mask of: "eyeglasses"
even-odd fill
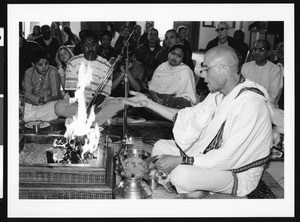
[[[266,50],[267,49],[263,47],[261,48],[254,47],[252,50],[254,52],[258,51],[261,52],[265,52]]]
[[[224,64],[218,64],[210,66],[204,66],[202,61],[200,69],[200,75],[203,79],[205,75],[206,76],[208,70],[211,68],[222,65]]]
[[[218,32],[221,31],[221,32],[227,29],[225,28],[221,27],[223,28],[218,28],[214,31]]]

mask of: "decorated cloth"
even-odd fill
[[[173,130],[174,137],[176,142],[188,156],[194,156],[194,166],[184,166],[180,165],[173,170],[171,174],[171,183],[172,178],[178,182],[178,178],[174,179],[178,167],[181,172],[183,168],[187,170],[191,168],[195,168],[193,178],[207,176],[210,178],[202,178],[203,181],[207,180],[211,182],[210,191],[221,192],[228,192],[232,186],[233,182],[227,184],[222,184],[228,176],[233,180],[230,170],[239,168],[269,155],[272,144],[272,131],[271,120],[272,110],[268,100],[268,95],[265,89],[252,81],[246,80],[235,87],[229,94],[225,96],[219,92],[209,94],[203,102],[193,107],[183,109],[179,111],[177,117]],[[259,166],[237,174],[238,180],[238,185],[237,196],[245,196],[254,190],[257,186],[263,172],[263,166]],[[167,150],[174,150],[179,153],[174,141],[168,140],[162,140],[155,144],[152,155],[156,155],[170,152]],[[221,128],[225,121],[220,143],[218,149],[212,149],[204,154],[204,152]],[[251,91],[246,91],[237,96],[241,89],[247,87],[252,87],[257,88],[265,95],[263,96]],[[203,189],[204,184],[193,184],[199,189]],[[210,174],[218,172],[219,177],[216,181],[216,177]],[[182,183],[194,183],[189,180]],[[184,188],[180,187],[181,191]]]
[[[174,94],[174,97],[181,97],[186,99],[195,105],[196,101],[195,80],[192,70],[188,66],[183,63],[177,66],[170,66],[168,61],[163,63],[156,69],[154,73],[151,81],[149,84],[149,89],[157,93],[162,94],[170,94],[168,95]]]
[[[277,109],[278,105],[277,105],[281,94],[283,86],[283,74],[280,67],[277,65],[269,61],[263,66],[259,66],[255,64],[255,60],[250,62],[246,63],[242,66],[242,70],[241,71],[243,76],[259,84],[264,87],[267,91],[270,99],[271,104],[273,104]]]
[[[78,78],[79,70],[82,62],[84,65],[86,71],[89,67],[92,71],[92,77],[88,76],[87,78],[92,78],[90,85],[85,87],[84,93],[86,98],[86,102],[89,103],[93,97],[93,96],[99,85],[103,80],[105,76],[111,65],[107,60],[97,55],[97,59],[93,61],[89,61],[85,59],[83,54],[74,57],[69,60],[67,64],[66,76],[65,85],[65,90],[77,90]],[[112,86],[112,77],[110,76],[107,80],[101,94],[108,96],[110,95]]]

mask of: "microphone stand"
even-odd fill
[[[126,49],[126,59],[125,70],[124,81],[125,95],[125,99],[129,98],[128,97],[129,84],[128,79],[129,60],[129,42],[126,46],[126,44],[128,41],[125,43]],[[125,144],[128,138],[127,127],[127,115],[128,105],[125,104],[124,106],[123,119],[123,139],[125,140]],[[129,40],[130,36],[128,39]]]
[[[123,155],[127,153],[130,143],[128,139],[127,120],[127,115],[128,105],[125,104],[124,106],[123,119],[123,137],[122,139],[123,143],[119,152],[119,153]],[[126,49],[126,58],[125,69],[124,82],[125,94],[125,98],[128,98],[129,84],[128,80],[129,64],[129,41],[133,34],[133,32],[132,32],[126,41],[124,45],[122,51],[124,52]]]

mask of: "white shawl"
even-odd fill
[[[168,61],[163,63],[156,69],[150,82],[149,83],[149,90],[162,94],[175,94],[175,97],[182,97],[187,99],[195,104],[196,102],[195,79],[192,70],[188,66],[183,63],[177,66],[170,66]]]

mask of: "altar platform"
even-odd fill
[[[149,119],[149,113],[146,113],[145,109],[132,109],[128,111],[128,116],[140,117],[146,119],[144,121],[136,123],[127,123],[127,133],[129,137],[132,137],[135,148],[144,149],[151,153],[152,148],[155,142],[160,139],[172,139],[173,135],[172,133],[173,123],[155,115],[156,114],[150,114],[152,119]],[[283,173],[284,161],[279,162],[271,162],[266,165],[266,169],[258,186],[252,193],[242,199],[279,199],[284,198],[284,177]],[[122,115],[117,116],[110,121],[102,126],[104,129],[101,133],[108,136],[110,139],[110,144],[107,145],[112,148],[113,152],[115,152],[110,155],[114,155],[120,147],[120,141],[123,135],[123,126]],[[50,122],[50,126],[40,130],[39,134],[47,136],[59,135],[63,136],[65,129],[63,117]],[[159,186],[158,186],[149,199],[174,199],[177,193],[169,193]],[[241,199],[234,196],[216,193],[211,193],[204,199]],[[25,136],[34,135],[33,130],[24,127],[24,124],[20,123],[19,131],[21,140]],[[109,185],[112,190],[118,181],[117,175],[113,175],[114,178],[111,180]],[[108,194],[105,198],[111,198]],[[277,175],[279,171],[281,175]]]

